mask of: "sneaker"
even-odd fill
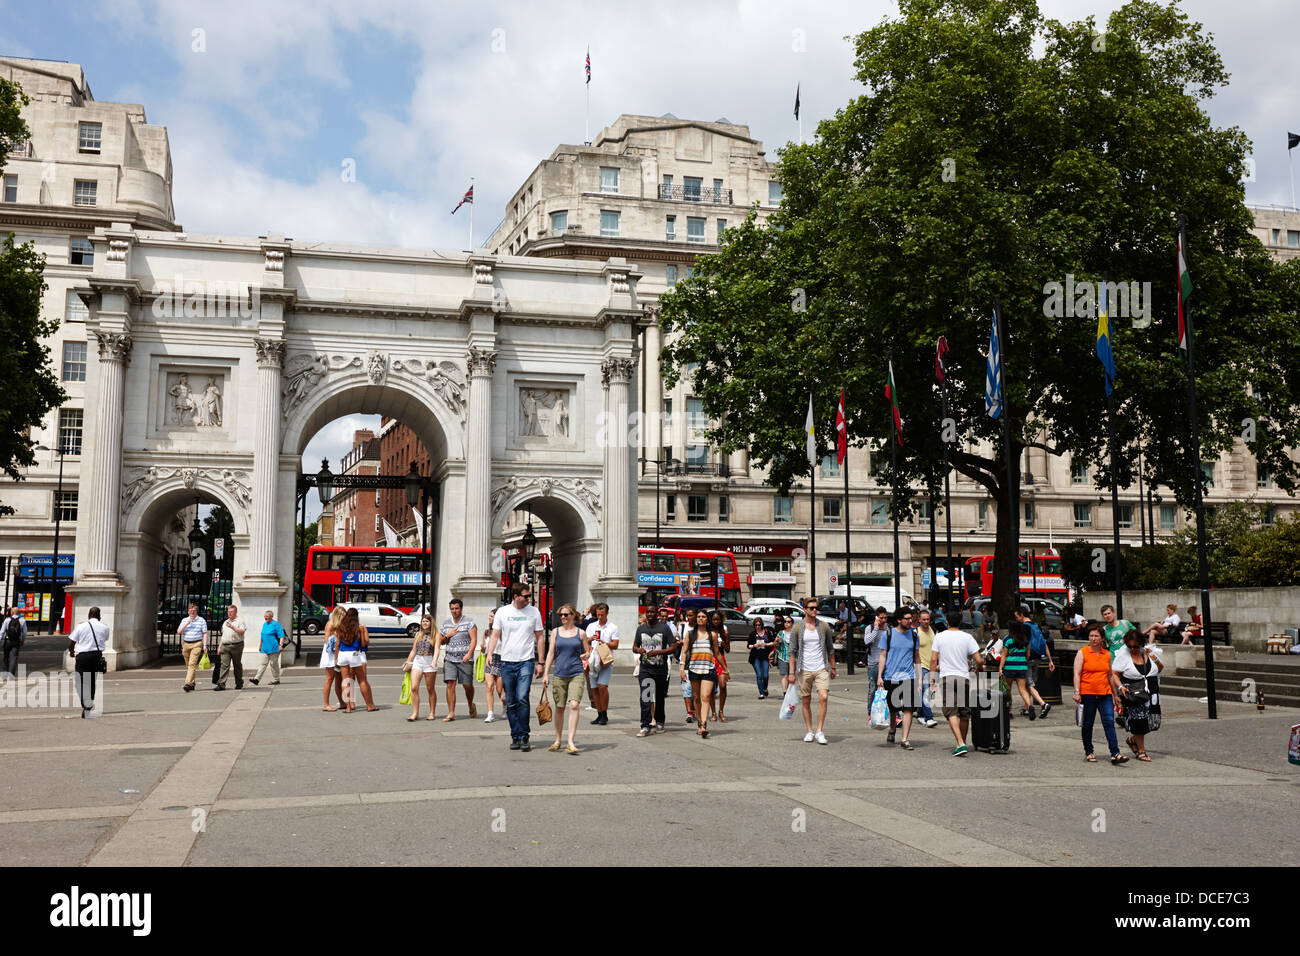
[[[255,686],[258,686],[260,682],[257,678],[250,678],[249,681],[251,683]]]
[[[222,691],[226,689],[223,685],[218,684],[213,687],[213,691]]]
[[[952,756],[961,757],[967,756],[968,750],[965,745],[961,745],[954,748],[951,754]]]
[[[933,719],[927,719],[923,722],[927,728],[933,728],[937,726],[937,721]]]
[[[589,704],[585,709],[587,711],[593,711],[597,710],[593,706]]]
[[[1052,705],[1049,703],[1044,703],[1039,714],[1039,718],[1046,718],[1051,709]]]
[[[909,740],[903,740],[900,745],[903,750],[910,751],[914,750],[914,747]]]
[[[1019,713],[1020,716],[1024,717],[1028,717],[1032,714],[1028,708],[1023,708]]]
[[[521,750],[521,741],[517,738],[513,738],[509,748],[511,750]]]
[[[823,732],[819,732],[816,733],[814,738],[816,742],[821,745],[827,745],[828,741]]]
[[[494,712],[489,711],[485,719],[484,723],[490,723],[495,721],[498,719]]]
[[[530,752],[531,750],[530,738],[526,736],[522,738],[520,749],[523,752]]]
[[[1037,718],[1037,713],[1032,709],[1028,709],[1026,712],[1028,717],[1031,722]]]
[[[635,736],[639,738],[649,736],[652,732],[650,728],[641,728]]]
[[[685,719],[686,724],[691,724],[695,722],[695,718],[693,714],[688,714]]]
[[[281,683],[279,680],[274,680],[270,682],[272,686],[277,685]]]
[[[235,688],[236,690],[240,690],[243,688],[243,684],[241,681],[240,683],[236,683]]]
[[[665,728],[663,724],[657,724],[654,729],[654,732],[660,734],[665,733]]]
[[[812,732],[808,732],[803,739],[803,742],[813,742],[815,739],[815,734]]]

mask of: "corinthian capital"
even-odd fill
[[[602,363],[602,384],[607,387],[611,384],[625,384],[629,382],[635,371],[636,364],[632,359],[624,358],[609,358]]]
[[[122,333],[95,331],[94,333],[98,341],[98,353],[101,361],[113,361],[128,364],[132,345],[132,336],[128,333]]]
[[[491,377],[494,372],[498,351],[471,347],[467,352],[467,368],[471,377]]]
[[[255,338],[254,343],[256,350],[258,367],[283,369],[286,350],[286,344],[285,340]]]

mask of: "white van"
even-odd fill
[[[865,585],[853,585],[852,590],[852,596],[855,601],[860,600],[865,601],[871,608],[884,607],[892,615],[895,609],[895,598],[893,586]],[[832,596],[839,597],[846,597],[849,593],[849,587],[845,585],[838,585],[832,592]],[[914,598],[905,588],[900,591],[902,603],[916,603]]]

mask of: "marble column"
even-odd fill
[[[467,578],[487,578],[491,576],[491,470],[492,398],[493,376],[498,353],[494,350],[472,347],[467,351],[467,366],[470,379],[466,451],[465,549],[464,573]]]
[[[277,505],[276,494],[279,471],[279,439],[281,420],[281,382],[286,343],[281,339],[254,338],[257,358],[257,381],[258,415],[255,432],[250,551],[247,577],[254,579],[277,579],[275,555]]]
[[[604,576],[608,579],[632,579],[631,555],[635,552],[636,530],[627,506],[633,481],[632,457],[624,441],[609,441],[604,449],[603,477],[605,502],[603,534],[604,546]],[[627,420],[629,404],[629,385],[635,371],[635,360],[628,358],[608,358],[602,364],[602,379],[606,392],[606,410],[609,420],[619,422]]]
[[[93,462],[96,471],[89,483],[91,493],[84,507],[87,524],[88,544],[87,577],[116,577],[120,509],[125,370],[129,362],[132,340],[130,333],[97,332],[99,363],[99,387],[95,409]]]
[[[661,458],[664,444],[664,432],[662,416],[663,406],[663,386],[659,363],[659,355],[662,344],[662,332],[657,322],[646,329],[646,350],[643,360],[643,367],[646,378],[646,406],[644,416],[647,424],[644,456],[650,459],[657,460]]]

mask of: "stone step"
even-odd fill
[[[1300,673],[1292,674],[1242,666],[1231,668],[1222,668],[1215,666],[1215,681],[1231,680],[1239,683],[1243,679],[1249,678],[1261,683],[1267,682],[1300,690]],[[1180,668],[1174,676],[1195,678],[1204,681],[1207,669],[1200,667],[1194,668]]]
[[[1222,672],[1241,673],[1246,676],[1265,674],[1276,675],[1280,679],[1293,679],[1300,682],[1300,657],[1294,658],[1296,664],[1276,663],[1269,661],[1245,660],[1234,660],[1220,661],[1216,656],[1215,663],[1216,674]],[[1180,674],[1186,670],[1203,670],[1203,659],[1199,659],[1198,666],[1191,668],[1180,668]]]
[[[1199,679],[1188,678],[1181,675],[1162,677],[1160,684],[1161,693],[1172,697],[1199,698],[1206,696],[1206,689],[1203,677]],[[1263,693],[1266,707],[1287,707],[1300,708],[1300,687],[1279,685],[1257,684],[1255,689]],[[1242,689],[1239,684],[1228,684],[1216,679],[1216,700],[1242,703]]]

